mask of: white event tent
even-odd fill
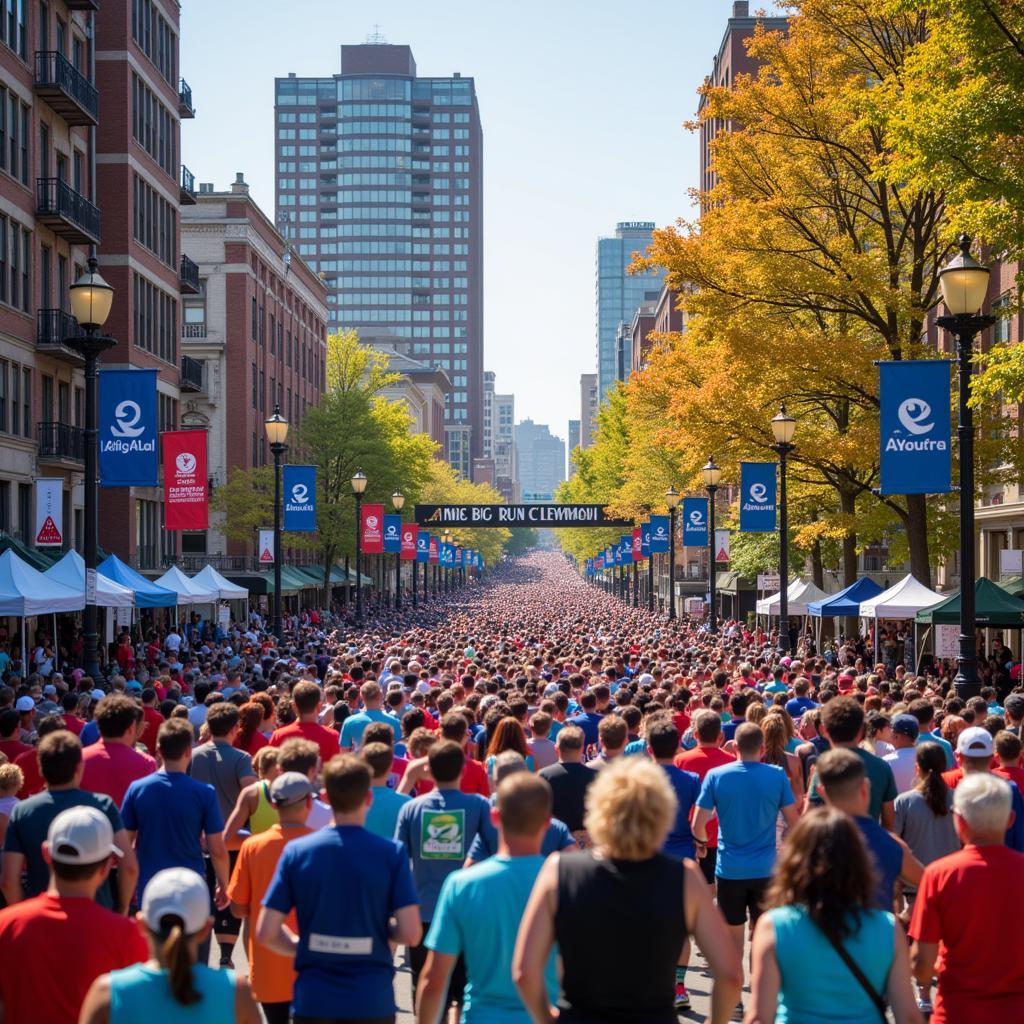
[[[217,592],[219,599],[224,601],[237,600],[247,600],[249,591],[245,588],[237,585],[228,580],[208,564],[199,572],[192,577],[191,582],[200,586],[204,589]]]
[[[807,608],[809,604],[826,599],[829,596],[812,582],[798,577],[792,581],[787,589],[788,599],[788,612],[793,615],[804,615],[808,614]],[[781,599],[781,591],[775,594],[757,601],[756,614],[778,617],[780,611]]]
[[[879,619],[915,619],[917,612],[945,600],[948,595],[939,594],[918,581],[909,574],[893,586],[879,594],[861,603],[859,607],[859,617],[875,620],[874,637],[875,660],[878,660],[878,632],[877,623]]]
[[[177,605],[214,604],[219,600],[219,588],[208,586],[194,578],[190,579],[176,566],[172,566],[154,583],[177,594]]]
[[[86,582],[85,564],[81,556],[75,550],[69,550],[65,556],[42,574],[46,577],[83,594],[83,605]],[[96,606],[111,608],[132,608],[135,603],[135,591],[97,572],[96,583]]]

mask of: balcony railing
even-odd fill
[[[205,339],[207,336],[207,327],[205,323],[184,323],[182,326],[182,337],[185,339]]]
[[[98,123],[98,92],[83,74],[62,54],[56,51],[40,51],[35,53],[35,92],[44,99],[69,125],[76,126],[94,125]]]
[[[42,422],[37,424],[38,434],[38,456],[39,460],[58,461],[84,462],[85,452],[84,429],[61,422]]]
[[[199,294],[201,290],[198,265],[191,260],[187,255],[182,254],[180,260],[179,285],[182,294]]]
[[[66,343],[66,339],[80,335],[79,325],[73,316],[59,309],[39,309],[37,313],[37,327],[36,346],[39,351],[54,357],[76,365],[81,365],[83,361],[82,355]]]
[[[192,172],[183,164],[181,170],[179,193],[179,200],[182,205],[193,205],[197,202],[196,197],[195,178]]]
[[[182,356],[180,379],[180,387],[182,391],[199,392],[203,390],[203,362],[188,356]]]
[[[192,89],[182,77],[179,84],[178,97],[178,108],[179,116],[184,119],[196,117],[192,99]]]
[[[98,11],[100,8],[100,0],[66,0],[66,6],[72,10]]]
[[[59,178],[38,178],[37,183],[37,220],[50,227],[53,232],[66,240],[80,244],[100,243],[100,210],[84,196]]]

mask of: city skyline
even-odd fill
[[[727,0],[694,0],[686,6],[658,2],[652,15],[662,32],[676,40],[672,61],[643,60],[644,79],[606,74],[609,64],[650,50],[650,20],[609,4],[566,3],[555,9],[528,1],[515,25],[497,22],[497,12],[454,0],[444,22],[403,0],[390,6],[377,30],[391,43],[411,46],[423,74],[443,76],[460,72],[475,79],[484,129],[484,368],[498,374],[502,389],[515,394],[517,416],[549,422],[564,435],[567,420],[579,416],[575,404],[580,373],[595,371],[594,246],[617,222],[650,218],[660,227],[693,212],[687,190],[699,183],[699,139],[681,126],[697,112],[697,90],[718,48],[731,5]],[[182,8],[182,52],[194,90],[205,97],[184,141],[184,161],[202,181],[226,182],[243,169],[257,203],[274,210],[274,78],[289,74],[329,76],[337,73],[340,45],[362,43],[374,30],[375,12],[306,0],[307,19],[279,26],[270,37],[261,31],[260,9],[270,5],[257,0],[243,25],[225,8]],[[229,72],[216,55],[218,41],[230,36],[251,58]],[[642,144],[643,163],[627,174],[619,154],[631,139]],[[244,154],[222,144],[226,132],[244,140]],[[586,46],[572,42],[581,21],[588,25]],[[522,51],[530,51],[529,74],[523,74]],[[570,405],[553,416],[554,404]],[[635,189],[642,176],[643,196]]]

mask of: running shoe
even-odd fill
[[[732,1013],[731,1020],[741,1022],[744,1020],[745,1012],[742,1000],[740,1000]]]
[[[917,999],[917,1006],[921,1013],[929,1017],[934,1011],[933,1005],[930,998],[919,995]]]
[[[685,984],[677,982],[676,987],[676,992],[674,1005],[677,1010],[683,1010],[690,1009],[691,1003]]]

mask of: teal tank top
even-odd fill
[[[775,932],[776,957],[781,977],[776,1024],[879,1024],[879,1013],[862,987],[825,936],[810,919],[802,906],[787,906],[767,911]],[[861,913],[859,930],[844,941],[844,947],[878,993],[884,996],[888,977],[894,959],[895,921],[893,914],[877,910],[868,910]]]
[[[227,1024],[235,1020],[235,973],[230,970],[216,970],[203,965],[193,965],[192,972],[194,988],[203,996],[199,1002],[184,1007],[173,998],[167,980],[167,972],[163,969],[153,969],[143,963],[110,973],[110,993],[111,1001],[110,1024]]]

